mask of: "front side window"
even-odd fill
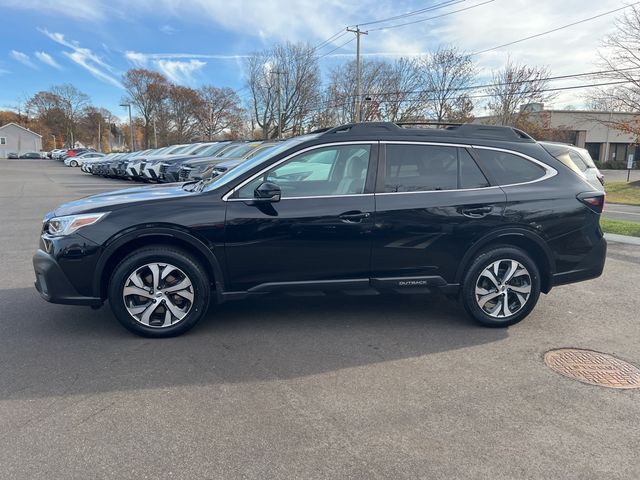
[[[488,171],[495,179],[498,185],[508,185],[529,182],[542,178],[546,172],[544,168],[539,165],[520,156],[505,152],[487,149],[475,149],[480,163],[484,170]]]
[[[255,189],[263,182],[270,182],[279,186],[282,192],[282,198],[318,196],[351,195],[364,193],[369,164],[370,150],[370,145],[341,145],[315,149],[295,156],[260,175],[239,189],[238,198],[253,198]]]

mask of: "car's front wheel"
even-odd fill
[[[78,166],[78,162],[75,160],[71,160],[70,162],[70,166],[72,167],[76,167]]]
[[[133,332],[143,336],[154,337],[166,337],[180,335],[194,326],[206,313],[210,296],[210,286],[207,274],[198,261],[186,252],[172,247],[155,246],[141,249],[134,252],[121,261],[112,274],[108,292],[109,300],[112,310],[122,325]]]
[[[462,285],[461,300],[467,312],[477,321],[485,326],[496,327],[506,327],[517,323],[525,318],[536,305],[540,292],[540,277],[539,270],[536,264],[526,252],[516,247],[503,246],[488,250],[481,253],[468,268]]]

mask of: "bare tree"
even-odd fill
[[[64,113],[66,129],[70,138],[70,144],[72,147],[75,143],[75,129],[85,108],[89,106],[90,102],[89,96],[79,90],[74,86],[70,84],[64,84],[51,87],[50,91],[60,100],[60,107]]]
[[[174,141],[177,143],[183,143],[191,141],[197,132],[198,120],[197,113],[202,107],[202,100],[198,92],[192,88],[175,85],[170,85],[168,89],[168,94],[167,101],[170,113],[171,122],[173,129]]]
[[[422,89],[422,77],[418,61],[401,58],[389,66],[384,78],[382,87],[385,91],[380,95],[381,107],[381,118],[388,121],[396,122],[413,120],[421,118],[425,112],[425,104],[426,96]]]
[[[640,5],[631,5],[622,16],[615,20],[615,30],[603,40],[598,67],[605,73],[599,74],[596,78],[610,82],[619,82],[619,84],[606,88],[594,88],[587,93],[586,100],[591,109],[600,111],[636,113],[640,112],[640,78],[637,73],[640,68]],[[617,130],[633,135],[640,141],[640,123],[632,115],[622,119],[612,117],[593,116],[590,118]]]
[[[312,111],[314,104],[318,97],[320,84],[320,74],[315,50],[310,45],[286,43],[275,46],[270,49],[254,54],[247,60],[247,84],[250,93],[252,114],[259,127],[263,129],[263,137],[276,137],[279,122],[282,132],[289,132],[299,128]],[[277,117],[280,109],[280,118]]]
[[[167,96],[168,87],[169,85],[167,80],[162,74],[144,69],[129,69],[123,76],[122,82],[129,96],[123,100],[136,107],[143,120],[143,135],[145,148],[149,148],[151,144],[151,124],[155,113],[161,108],[161,104]]]
[[[450,121],[449,116],[464,104],[466,109],[473,106],[463,100],[468,99],[467,92],[474,82],[477,71],[476,67],[472,60],[471,56],[461,52],[454,46],[443,46],[419,60],[423,87],[423,94],[428,116],[437,122]]]
[[[488,107],[494,117],[495,124],[517,126],[519,120],[526,116],[526,112],[521,110],[521,106],[531,103],[550,101],[556,95],[548,91],[550,71],[547,67],[532,67],[515,63],[508,58],[506,65],[501,69],[493,72],[493,85],[487,89],[486,93],[490,96]]]
[[[240,130],[244,119],[244,112],[241,106],[241,101],[237,93],[233,90],[229,88],[220,88],[212,86],[204,86],[199,89],[199,93],[201,100],[200,107],[196,113],[199,124],[200,135],[204,138],[211,140],[218,135],[229,130]]]

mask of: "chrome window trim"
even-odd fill
[[[377,193],[374,195],[388,195],[411,194],[441,193],[462,192],[481,190],[484,191],[494,189],[499,189],[501,186],[491,186],[487,187],[480,187],[461,189],[434,190],[413,191],[407,192],[383,192]]]
[[[244,201],[251,200],[254,198],[230,199],[228,198],[245,185],[269,170],[276,167],[282,163],[298,155],[317,149],[334,146],[351,145],[375,145],[379,143],[377,140],[366,140],[362,141],[334,142],[311,146],[295,152],[274,163],[269,165],[236,186],[226,193],[222,198],[223,201]],[[336,197],[336,195],[329,195],[325,196],[293,197],[282,197],[281,201],[286,199],[319,198]],[[352,195],[338,195],[338,197],[349,197],[361,195],[374,195],[372,194],[354,194]]]
[[[280,202],[288,200],[313,199],[326,198],[341,198],[362,197],[373,196],[377,194],[371,193],[365,193],[363,194],[354,194],[336,195],[314,196],[292,197],[282,197]],[[229,199],[225,201],[230,202],[241,202],[252,201],[254,198],[245,198],[239,199]]]
[[[508,187],[520,185],[525,185],[544,181],[557,175],[558,171],[545,163],[525,154],[512,150],[495,147],[480,146],[472,145],[472,148],[477,149],[498,151],[515,155],[525,159],[536,164],[545,170],[545,174],[541,177],[537,179],[525,182],[513,183],[515,184],[497,185],[500,187]]]
[[[545,174],[541,177],[532,181],[501,185],[493,185],[486,187],[464,188],[458,189],[436,190],[429,190],[405,192],[380,192],[375,194],[378,195],[419,194],[424,193],[438,193],[482,190],[482,191],[499,188],[530,184],[543,181],[558,174],[557,170],[550,166],[525,154],[512,150],[496,147],[462,144],[434,143],[435,142],[395,141],[382,141],[383,144],[413,144],[435,146],[447,146],[498,151],[515,155],[537,164],[545,170]]]

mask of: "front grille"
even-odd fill
[[[189,179],[189,175],[192,169],[187,167],[183,167],[180,169],[179,176],[179,181],[186,181]]]
[[[168,168],[168,164],[164,163],[162,164],[161,165],[159,171],[159,175],[163,175],[166,174]]]

